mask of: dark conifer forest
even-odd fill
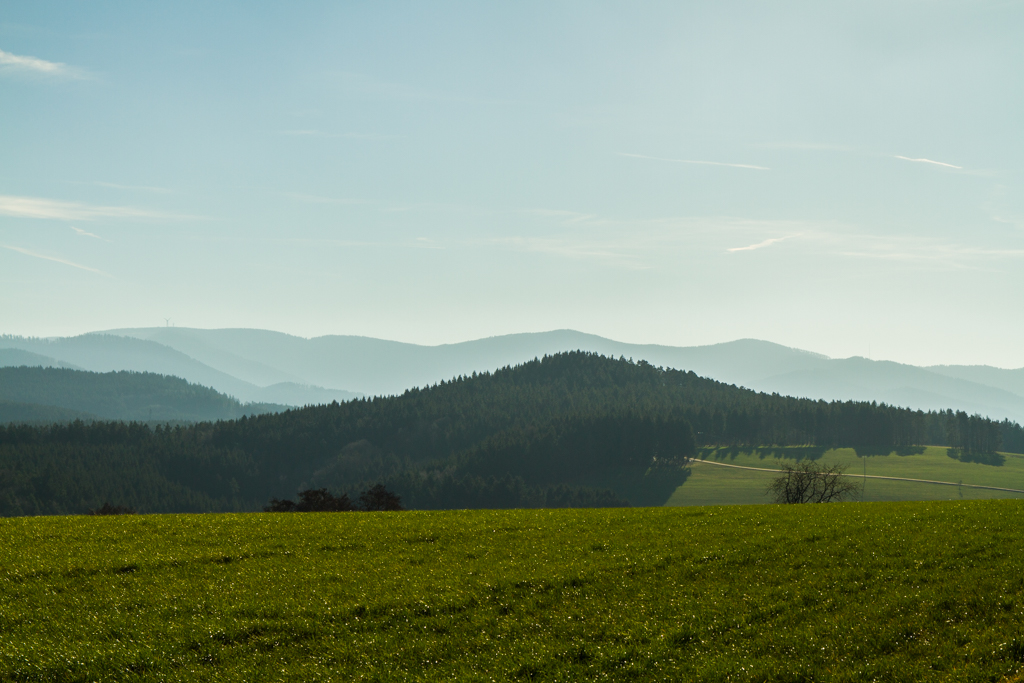
[[[19,422],[48,422],[72,420],[76,418],[134,421],[174,421],[193,422],[206,420],[233,419],[243,416],[285,410],[286,406],[259,403],[244,404],[211,388],[191,383],[181,378],[146,372],[121,371],[101,373],[62,368],[18,366],[0,368],[0,423]]]
[[[915,445],[950,445],[965,453],[1024,450],[1024,432],[1018,424],[951,412],[925,412],[863,402],[825,402],[759,393],[697,376],[691,372],[658,368],[645,363],[574,351],[491,372],[462,377],[395,396],[366,399],[195,425],[151,428],[141,423],[79,421],[45,426],[15,425],[0,428],[0,515],[85,513],[108,502],[143,512],[261,510],[270,500],[294,498],[299,491],[322,488],[355,499],[359,492],[381,483],[399,495],[408,509],[612,506],[659,504],[685,479],[684,461],[702,446],[803,445],[889,449]]]

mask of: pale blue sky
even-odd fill
[[[915,363],[979,363],[1024,367],[1024,6],[1021,2],[735,3],[98,3],[5,2],[0,15],[0,334],[53,335],[129,326],[260,327],[308,336],[337,332],[434,344],[513,332],[573,328],[631,342],[693,345],[753,336],[836,356],[867,355]]]

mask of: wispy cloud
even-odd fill
[[[449,213],[455,215],[471,215],[484,216],[495,215],[495,210],[475,205],[467,204],[432,202],[422,202],[416,204],[381,207],[381,211],[387,213],[415,213],[419,212],[436,214],[441,213]]]
[[[281,132],[288,136],[313,137],[345,139],[364,139],[368,140],[379,139],[389,139],[395,137],[390,135],[385,135],[370,133],[358,133],[354,132],[336,133],[332,133],[314,129],[299,129],[295,130],[286,130]]]
[[[98,239],[102,239],[97,235],[93,233],[83,230],[74,226],[70,226],[73,231],[78,235]]]
[[[491,240],[492,244],[521,251],[545,254],[575,259],[598,260],[627,269],[642,270],[650,267],[637,245],[626,240],[613,238],[595,239],[575,239],[571,237],[550,237],[520,236],[519,237],[499,238]]]
[[[756,165],[699,160],[679,159],[658,157],[631,153],[620,153],[620,156],[643,159],[683,164],[716,166],[737,168],[766,171],[771,170],[770,168]]]
[[[896,262],[925,269],[954,270],[989,270],[998,268],[1009,260],[1024,259],[1024,248],[1009,245],[991,246],[966,243],[952,239],[909,234],[901,235],[883,235],[861,232],[849,226],[833,226],[825,229],[806,232],[803,237],[812,250],[821,255],[874,260],[885,262]]]
[[[959,170],[966,170],[961,166],[955,165],[950,163],[938,161],[926,158],[917,158],[873,152],[858,152],[852,147],[842,145],[830,144],[781,142],[783,143],[763,143],[755,146],[768,149],[785,149],[855,153],[859,156],[865,156],[879,158],[893,158],[911,162],[929,164]],[[990,172],[974,170],[965,172],[978,175],[990,175]]]
[[[786,149],[816,151],[847,152],[853,152],[854,148],[850,146],[837,144],[823,143],[787,142],[771,142],[757,144],[756,147],[767,149]]]
[[[30,56],[16,55],[0,49],[0,72],[7,71],[26,73],[49,76],[80,78],[84,77],[84,73],[80,70],[59,62],[53,62]]]
[[[642,270],[677,266],[680,259],[688,259],[701,252],[701,260],[727,247],[722,240],[732,241],[768,233],[796,235],[812,228],[810,224],[788,221],[752,220],[730,217],[669,217],[649,219],[625,219],[573,212],[533,210],[540,218],[559,219],[560,235],[545,229],[544,233],[492,239],[488,243],[504,248],[581,260],[597,261],[609,266],[632,270]]]
[[[551,218],[561,219],[563,223],[587,223],[592,222],[598,218],[595,214],[591,214],[568,210],[548,209],[539,208],[541,209],[526,209],[523,213],[539,216]]]
[[[898,155],[894,155],[894,158],[913,162],[924,163],[945,167],[961,170],[963,167],[951,164],[928,159],[926,158],[914,158]]]
[[[439,250],[447,247],[429,238],[421,237],[391,241],[347,240],[337,239],[290,237],[264,237],[262,238],[247,238],[253,241],[282,245],[298,245],[319,248],[327,247],[346,248],[361,248],[391,250],[398,249],[430,249]],[[224,242],[232,240],[202,236],[194,239],[201,242]]]
[[[521,103],[505,99],[496,99],[458,92],[430,89],[401,82],[387,81],[365,74],[343,71],[323,72],[320,77],[331,86],[340,90],[349,97],[406,101],[437,102],[507,106]]]
[[[133,185],[127,185],[115,183],[98,181],[93,181],[91,184],[96,186],[114,189],[134,191],[143,191],[167,194],[174,192],[171,189],[157,186]]]
[[[347,198],[333,198],[301,193],[287,192],[282,195],[293,200],[305,203],[320,204],[335,204],[339,205],[356,204],[362,203],[361,201]]]
[[[921,241],[896,241],[870,237],[862,240],[860,244],[851,244],[849,249],[835,252],[843,256],[944,266],[959,269],[977,269],[982,267],[984,263],[1004,259],[1019,259],[1024,257],[1024,249],[997,249],[981,247],[972,247],[954,243],[929,243]]]
[[[0,215],[31,218],[77,221],[87,221],[99,218],[144,218],[157,219],[164,218],[193,219],[199,217],[170,214],[124,206],[97,206],[42,198],[0,195]]]
[[[530,234],[489,240],[490,244],[504,248],[583,260],[596,260],[610,266],[632,269],[675,267],[679,259],[713,260],[715,254],[735,254],[763,249],[790,239],[800,254],[818,259],[867,259],[882,262],[898,262],[924,270],[981,270],[1008,267],[1024,257],[1024,245],[1010,244],[990,245],[963,243],[956,240],[916,235],[881,235],[865,232],[854,225],[846,225],[833,221],[797,221],[746,219],[726,216],[692,217],[668,217],[656,219],[621,219],[569,212],[533,211],[539,218],[557,221],[562,228],[556,232],[534,228]],[[559,219],[579,216],[578,223]],[[773,234],[782,236],[763,239],[764,234]]]
[[[788,236],[784,237],[767,239],[761,242],[747,246],[730,248],[725,251],[734,252],[750,251],[760,249],[793,237],[794,236]]]
[[[86,271],[101,275],[105,277],[111,277],[106,273],[94,268],[90,267],[57,257],[37,253],[24,248],[6,245],[0,245],[0,247],[32,257],[39,259],[50,261],[58,263]]]
[[[1024,229],[1024,217],[1011,215],[1004,215],[996,213],[989,213],[992,221],[1013,226],[1019,229]]]

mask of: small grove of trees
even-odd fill
[[[806,459],[794,466],[783,466],[781,475],[772,481],[767,488],[768,493],[772,495],[776,503],[825,503],[843,500],[858,490],[857,484],[844,478],[844,467],[838,464],[827,466]]]
[[[969,416],[965,411],[946,411],[945,416],[946,438],[947,444],[958,454],[966,454],[993,453],[999,450],[1003,444],[1003,433],[1005,429],[1003,425],[978,415]]]
[[[360,493],[358,505],[354,504],[346,493],[336,497],[326,489],[307,489],[299,493],[297,502],[291,500],[271,499],[270,504],[263,509],[267,512],[335,512],[358,511],[402,511],[401,499],[380,483]]]

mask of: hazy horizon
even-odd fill
[[[158,330],[163,328],[202,331],[247,331],[268,332],[306,340],[330,337],[355,337],[431,348],[463,344],[518,335],[542,335],[563,332],[592,336],[621,344],[636,345],[659,346],[669,348],[699,348],[751,341],[778,345],[787,348],[834,360],[847,360],[859,358],[875,361],[902,363],[891,359],[873,357],[869,355],[855,353],[848,356],[833,356],[808,348],[790,346],[769,340],[750,337],[744,337],[703,344],[679,345],[629,341],[569,328],[517,332],[430,343],[366,335],[329,333],[320,335],[300,335],[280,330],[249,327],[217,328],[204,328],[169,325],[161,326],[152,326],[132,328],[114,328],[94,330],[68,335],[20,335],[0,332],[0,337],[5,334],[16,337],[46,339],[54,340],[90,334],[115,334],[135,330]],[[958,366],[981,366],[986,364],[950,363],[936,363],[929,366],[916,366],[919,367]],[[987,366],[1007,370],[1024,369],[1024,367],[1013,367],[995,366],[990,364]],[[913,363],[904,363],[908,365],[917,365]]]
[[[161,326],[268,329],[298,336],[355,335],[432,345],[519,333],[571,329],[627,343],[687,347],[756,338],[837,358],[859,356],[923,366],[946,364],[1024,368],[1024,322],[1013,302],[1024,298],[1024,106],[1023,2],[874,3],[647,3],[618,6],[568,2],[483,6],[467,3],[340,5],[322,2],[143,5],[43,2],[6,6],[0,26],[0,334],[48,337],[111,329]]]

